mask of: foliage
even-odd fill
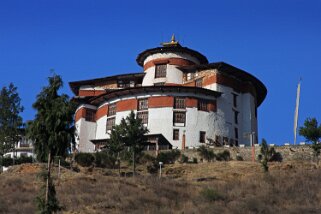
[[[157,157],[157,162],[163,162],[163,164],[171,164],[175,163],[175,161],[179,158],[180,154],[181,154],[179,150],[170,150],[172,151],[164,152],[160,152]]]
[[[136,118],[135,114],[132,110],[131,112],[127,117],[122,119],[120,124],[113,127],[111,134],[111,145],[109,148],[110,151],[119,156],[120,151],[122,151],[126,148],[129,148],[133,165],[133,172],[135,175],[135,167],[137,162],[141,156],[145,144],[147,140],[146,134],[150,131],[143,125],[141,119]]]
[[[230,154],[231,153],[227,150],[223,150],[225,151],[216,154],[216,160],[219,161],[229,161],[231,159]]]
[[[95,158],[93,154],[91,153],[78,153],[75,155],[75,159],[76,163],[83,167],[87,167],[92,166],[95,160]]]
[[[97,167],[108,168],[115,168],[117,159],[112,155],[111,154],[104,151],[100,152],[98,152],[94,153],[95,162],[95,166]]]
[[[21,100],[17,91],[17,86],[16,88],[11,82],[8,87],[3,87],[0,92],[0,156],[2,156],[6,153],[11,151],[15,148],[15,144],[20,140],[21,128],[23,124],[22,122],[22,118],[19,114],[23,111],[23,107],[21,105]]]
[[[202,197],[206,200],[212,202],[220,200],[224,200],[225,198],[225,197],[213,189],[211,188],[203,188],[200,193],[201,197]]]
[[[31,157],[26,157],[22,156],[18,158],[15,158],[15,165],[17,165],[25,163],[31,163],[33,162],[33,158]],[[14,165],[13,164],[13,159],[10,157],[4,157],[2,160],[2,165],[6,167]]]
[[[188,157],[186,155],[182,154],[180,160],[181,163],[188,163]]]
[[[270,161],[273,156],[274,154],[275,156],[275,149],[273,147],[271,148],[270,149],[265,139],[262,139],[261,148],[261,163],[264,171],[267,172],[268,172],[269,167],[268,166],[268,161]]]
[[[236,160],[239,161],[243,161],[244,160],[242,156],[239,154],[236,155]]]
[[[54,184],[52,178],[47,176],[48,175],[46,171],[44,169],[39,175],[43,183],[43,185],[41,188],[40,194],[36,197],[35,201],[37,206],[37,209],[38,213],[43,214],[47,214],[56,213],[56,212],[61,210],[62,208],[62,206],[60,206],[59,202],[56,196],[56,192]],[[48,200],[47,204],[45,201],[46,183],[47,181],[49,186],[48,191]],[[48,178],[48,182],[47,180]]]
[[[197,158],[195,157],[194,156],[192,163],[193,163],[197,164],[198,162]]]
[[[318,125],[318,120],[317,122],[316,118],[307,118],[304,123],[304,126],[299,128],[299,134],[304,137],[305,137],[307,141],[311,141],[313,143],[312,146],[311,146],[314,152],[314,154],[317,158],[320,154],[321,146],[320,140],[321,136],[321,124]]]
[[[34,120],[29,123],[27,127],[27,136],[34,141],[35,152],[39,161],[46,161],[50,152],[52,157],[57,156],[66,156],[70,148],[72,143],[74,143],[74,135],[73,116],[75,108],[75,105],[71,102],[66,94],[59,95],[58,91],[63,85],[61,77],[54,74],[53,76],[48,78],[49,85],[43,88],[41,92],[37,95],[37,99],[33,106],[33,107],[37,112]]]
[[[215,156],[214,152],[211,150],[210,150],[203,145],[204,146],[200,146],[197,150],[200,156],[205,159],[209,162],[212,162],[210,161],[214,160]]]

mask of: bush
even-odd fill
[[[276,152],[275,152],[270,159],[270,161],[282,162],[283,158],[281,154],[282,153]]]
[[[77,153],[75,157],[75,159],[76,163],[83,167],[87,167],[91,166],[94,162],[95,160],[95,156],[94,158],[93,154],[89,153]]]
[[[211,202],[220,200],[224,200],[225,197],[224,197],[216,191],[214,189],[208,188],[204,188],[200,193],[201,197],[202,197],[206,200]]]
[[[239,161],[243,161],[244,160],[242,156],[238,154],[237,153],[236,160]]]
[[[209,162],[213,160],[214,160],[215,156],[214,152],[213,151],[208,149],[204,146],[202,146],[197,149],[197,150],[200,156],[205,159]]]
[[[157,161],[156,160],[148,164],[146,168],[148,172],[148,173],[153,174],[157,173],[159,168],[159,165]]]
[[[157,158],[157,162],[163,162],[163,164],[172,164],[178,159],[180,155],[180,151],[178,150],[172,150],[168,152],[162,152],[158,154]]]
[[[188,157],[186,155],[182,154],[181,157],[180,162],[183,163],[188,163]]]
[[[22,156],[18,158],[15,158],[15,165],[19,165],[25,163],[31,163],[33,162],[33,158],[32,157],[28,157]],[[13,158],[9,157],[4,157],[2,160],[2,165],[6,167],[14,165],[13,164]]]
[[[193,163],[197,164],[198,162],[197,158],[195,156],[193,159]]]
[[[97,167],[101,167],[106,168],[104,167],[111,168],[115,168],[116,164],[117,158],[111,155],[106,152],[98,152],[94,154],[95,160],[95,166]]]
[[[216,154],[216,160],[221,161],[229,161],[231,159],[230,156],[230,152],[228,150],[224,150],[223,152]]]

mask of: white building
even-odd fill
[[[143,72],[123,75],[119,75],[82,81],[70,82],[70,86],[75,95],[74,99],[78,101],[79,105],[75,114],[75,122],[77,130],[77,145],[80,152],[93,152],[102,144],[108,143],[109,135],[112,126],[119,123],[122,118],[128,115],[133,110],[149,129],[149,138],[150,144],[149,149],[154,149],[156,144],[163,148],[174,148],[197,147],[204,144],[208,144],[237,146],[241,144],[250,145],[250,139],[243,137],[245,133],[255,133],[254,143],[257,143],[258,128],[257,123],[257,109],[266,97],[267,91],[263,83],[252,75],[244,71],[223,62],[209,63],[206,57],[197,51],[181,46],[173,37],[171,42],[163,43],[161,47],[146,50],[139,54],[136,61],[143,68]]]
[[[33,149],[33,145],[32,141],[28,139],[25,136],[21,136],[20,140],[18,142],[15,147],[14,151],[9,152],[5,154],[4,153],[4,157],[8,157],[12,158],[14,157],[18,158],[23,157],[35,157],[34,154]]]

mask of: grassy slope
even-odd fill
[[[288,162],[271,164],[269,174],[264,174],[258,163],[230,161],[230,162],[201,163],[197,164],[177,164],[165,167],[163,179],[147,175],[143,167],[140,167],[142,175],[135,178],[119,178],[115,173],[108,170],[96,169],[92,170],[84,169],[79,173],[63,169],[60,185],[56,187],[59,199],[65,208],[63,213],[243,213],[321,213],[321,169],[317,168],[306,162]],[[40,184],[37,175],[40,169],[40,165],[27,164],[16,167],[9,172],[0,175],[0,213],[35,213],[34,201]]]

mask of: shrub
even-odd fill
[[[88,153],[77,153],[75,157],[75,159],[76,163],[83,167],[87,167],[91,166],[94,162],[95,158],[93,155],[94,154]]]
[[[159,168],[159,165],[157,161],[156,160],[152,162],[147,165],[146,168],[148,172],[148,173],[153,174],[157,173]]]
[[[180,155],[180,151],[178,150],[172,150],[168,152],[163,152],[159,153],[159,155],[157,157],[157,162],[163,162],[165,164],[172,164],[178,159]]]
[[[211,202],[220,200],[224,200],[225,196],[224,198],[223,195],[219,194],[218,192],[213,189],[209,188],[204,188],[200,193],[201,197],[202,197],[206,200]]]
[[[236,160],[239,161],[243,161],[244,160],[242,156],[238,154],[236,157]]]
[[[200,156],[205,159],[209,162],[213,160],[215,157],[215,155],[213,151],[208,149],[204,146],[202,146],[197,149],[197,150]]]
[[[198,162],[197,158],[195,156],[193,159],[193,163],[197,164]]]
[[[180,162],[183,163],[188,163],[188,157],[186,155],[182,154],[181,157]]]
[[[22,156],[18,158],[15,158],[15,165],[19,165],[25,163],[31,163],[33,162],[33,158],[32,157],[28,157]],[[6,167],[14,165],[13,164],[13,159],[10,157],[6,157],[2,159],[2,165]]]
[[[109,154],[106,152],[98,152],[94,154],[95,160],[95,165],[96,167],[100,167],[115,168],[117,159],[113,156]]]
[[[228,150],[224,150],[223,152],[216,154],[216,160],[221,161],[229,161],[231,159],[230,156],[230,152]]]

